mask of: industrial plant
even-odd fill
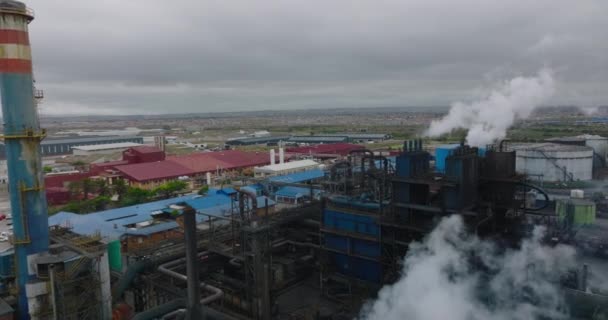
[[[478,148],[463,142],[430,145],[427,138],[400,140],[398,148],[370,149],[376,143],[393,138],[387,133],[359,133],[250,137],[227,140],[222,149],[169,156],[165,136],[154,136],[154,146],[145,146],[143,137],[122,136],[46,139],[47,131],[40,126],[37,108],[38,90],[34,87],[28,31],[34,14],[19,1],[1,0],[0,7],[0,87],[4,128],[1,152],[5,154],[12,223],[11,248],[0,253],[0,319],[93,319],[132,320],[173,319],[263,320],[278,319],[379,319],[380,308],[395,308],[400,302],[399,285],[407,286],[408,271],[414,270],[416,261],[430,261],[424,268],[431,270],[443,260],[428,260],[433,243],[445,245],[475,242],[460,262],[441,269],[448,287],[469,274],[477,274],[472,294],[490,315],[502,304],[515,308],[525,304],[529,319],[608,319],[608,285],[601,283],[608,257],[608,210],[605,199],[576,188],[554,189],[564,184],[603,180],[608,153],[608,139],[590,135],[523,143],[500,138]],[[491,280],[508,271],[487,256],[512,256],[532,246],[530,238],[539,243],[529,261],[508,267],[532,285],[503,289],[509,297],[491,296]],[[45,171],[42,156],[62,156],[71,152],[76,156],[119,153],[120,159],[90,163],[86,169],[63,172]],[[567,261],[565,253],[555,265],[543,264],[544,250],[561,250],[577,257]],[[86,185],[92,181],[103,181],[100,185],[131,190],[114,194],[100,188],[75,191],[72,184]],[[73,201],[93,204],[80,212],[64,206],[51,214],[48,208]],[[454,236],[438,236],[454,218],[463,228]],[[236,146],[250,146],[265,143],[270,150],[236,150]],[[108,206],[94,202],[93,193],[116,205]],[[431,290],[432,279],[427,286],[415,287],[422,296]],[[532,283],[545,280],[542,291]]]

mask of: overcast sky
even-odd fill
[[[41,107],[45,114],[145,114],[276,109],[394,106],[429,106],[446,105],[455,100],[469,100],[497,81],[517,75],[533,75],[545,65],[555,70],[558,87],[553,103],[591,106],[608,103],[608,0],[520,0],[393,0],[242,0],[102,0],[30,0],[25,3],[37,13],[30,30],[37,86],[45,90],[46,99]]]

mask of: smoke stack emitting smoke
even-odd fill
[[[499,87],[494,89],[485,99],[467,104],[459,102],[452,104],[449,114],[440,120],[432,121],[426,135],[437,136],[459,128],[469,129],[466,139],[468,144],[472,146],[484,146],[505,137],[508,128],[518,119],[524,119],[529,117],[536,107],[547,101],[555,93],[554,82],[551,70],[543,69],[534,77],[517,77],[505,82]]]
[[[359,318],[363,320],[446,320],[487,320],[538,319],[540,315],[553,319],[567,318],[559,285],[559,275],[564,273],[575,265],[575,250],[567,246],[546,247],[539,243],[544,234],[544,228],[537,228],[531,238],[524,241],[519,250],[500,251],[499,247],[488,241],[483,241],[473,235],[467,234],[462,221],[458,215],[443,219],[440,223],[425,239],[422,243],[412,243],[404,260],[401,280],[392,285],[387,285],[379,292],[377,300],[364,307]]]

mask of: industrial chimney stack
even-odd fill
[[[40,150],[40,142],[45,136],[45,131],[40,128],[36,107],[33,83],[31,53],[29,44],[28,25],[34,17],[22,2],[7,0],[0,0],[0,88],[9,183],[10,198],[14,229],[14,245],[19,315],[19,319],[29,319],[28,293],[40,289],[36,280],[35,258],[48,251],[49,242],[47,204],[44,190]]]

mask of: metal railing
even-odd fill
[[[543,151],[539,149],[538,149],[534,151],[536,151],[540,153],[544,158],[548,160],[558,169],[564,174],[564,180],[567,181],[574,181],[574,177],[573,173],[567,171],[566,166],[562,167],[558,164],[556,159],[552,157],[550,157]]]
[[[30,20],[34,20],[35,14],[34,10],[28,7],[23,8],[25,9],[13,8],[0,8],[0,14],[15,14],[24,16]]]

